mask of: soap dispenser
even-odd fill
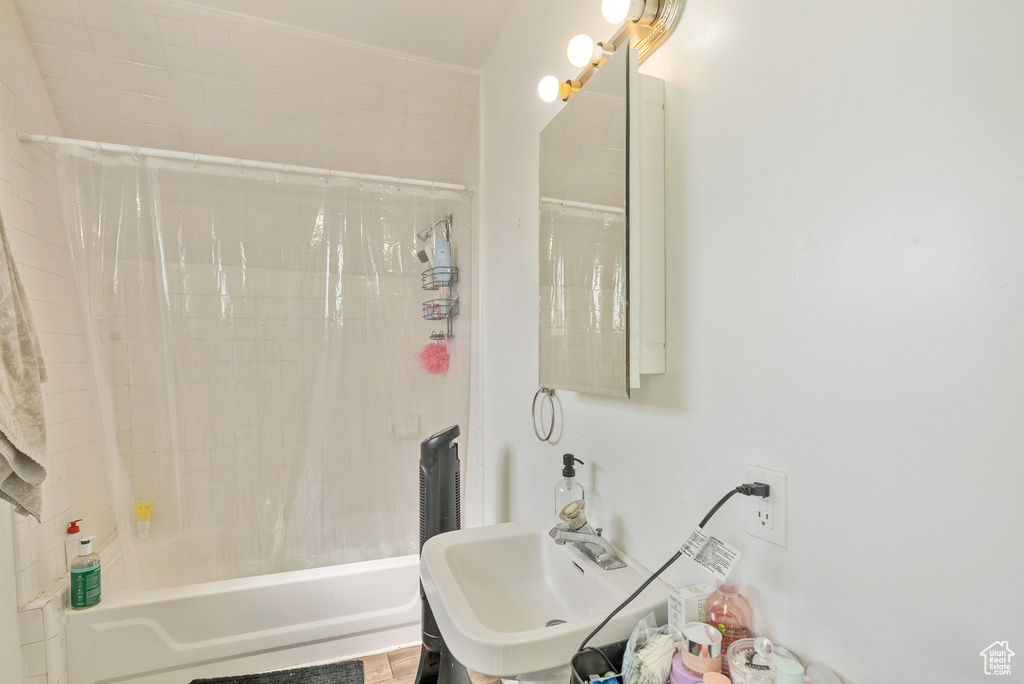
[[[76,610],[90,607],[99,603],[101,598],[101,560],[100,555],[92,552],[91,537],[80,538],[78,555],[70,568],[71,578],[71,607]]]
[[[83,534],[79,525],[81,519],[72,520],[67,529],[67,537],[65,541],[66,547],[66,557],[67,567],[70,568],[77,558],[79,549],[79,542]]]
[[[575,501],[583,501],[585,497],[583,487],[575,481],[574,463],[585,464],[571,453],[563,454],[563,462],[562,477],[556,485],[554,492],[555,511],[556,519],[565,507]]]

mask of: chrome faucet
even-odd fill
[[[612,570],[627,567],[610,543],[601,536],[601,531],[599,527],[595,533],[588,523],[576,531],[571,531],[567,525],[559,524],[550,530],[549,534],[558,545],[572,544],[604,570]]]

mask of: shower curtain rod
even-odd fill
[[[472,188],[464,185],[341,171],[321,168],[289,165],[245,159],[124,145],[38,134],[32,134],[18,131],[18,139],[23,142],[76,146],[100,152],[108,152],[138,155],[182,161],[230,166],[236,166],[241,170],[249,169],[342,178],[392,184],[401,184],[415,187],[463,192],[473,192]]]
[[[601,211],[599,212],[614,214],[624,214],[625,211],[623,207],[610,206],[597,204],[592,204],[569,200],[541,196],[540,200],[542,204],[554,204],[570,208],[582,209],[594,212]]]

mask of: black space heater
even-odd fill
[[[457,445],[454,441],[460,434],[459,426],[454,425],[433,435],[422,442],[419,469],[419,531],[420,553],[426,540],[438,534],[461,529],[460,468]],[[468,672],[450,652],[443,639],[421,585],[420,590],[422,609],[422,647],[415,684],[470,684]]]

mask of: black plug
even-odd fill
[[[765,498],[769,498],[770,489],[769,485],[757,482],[750,484],[744,484],[737,488],[740,493],[747,496],[756,496]]]

